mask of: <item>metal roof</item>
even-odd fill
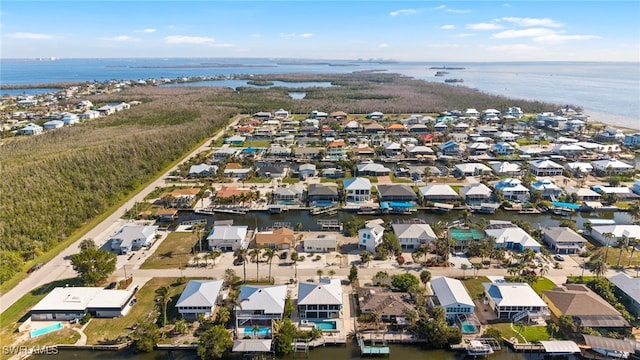
[[[580,353],[581,351],[579,347],[575,342],[571,341],[561,341],[558,340],[554,341],[540,341],[544,348],[546,353]]]
[[[439,303],[443,307],[453,306],[459,304],[475,307],[474,303],[461,281],[446,277],[439,277],[431,280],[430,284],[434,294],[438,299]]]
[[[183,307],[204,306],[213,307],[223,284],[223,280],[190,280],[186,286],[179,299],[176,304],[176,307]]]
[[[629,340],[622,340],[605,337],[588,335],[583,335],[586,344],[594,348],[617,351],[631,352],[635,352],[636,342]]]
[[[299,283],[298,292],[298,305],[307,305],[311,304],[315,305],[319,304],[326,305],[342,305],[343,301],[342,296],[342,287],[339,279],[331,279],[327,282],[326,280],[320,283]]]
[[[242,339],[240,340],[235,340],[233,345],[232,352],[271,352],[272,340],[258,339]]]

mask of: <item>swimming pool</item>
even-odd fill
[[[337,325],[335,321],[323,321],[321,322],[314,322],[315,327],[320,329],[324,331],[336,330],[337,329]]]
[[[463,334],[477,333],[477,328],[473,323],[469,322],[463,322],[461,325],[461,329]]]
[[[255,333],[256,336],[268,336],[270,333],[270,328],[266,327],[259,327]],[[249,336],[254,335],[254,331],[253,327],[246,327],[242,330],[245,336]]]
[[[62,322],[58,322],[38,329],[31,330],[30,334],[31,338],[34,338],[55,331],[59,330],[63,328]]]

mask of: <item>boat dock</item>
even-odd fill
[[[309,210],[311,215],[316,215],[327,214],[332,215],[337,213],[338,209],[337,207],[313,207]]]
[[[369,345],[367,345],[362,337],[358,337],[358,345],[360,348],[361,355],[368,356],[376,355],[377,356],[388,356],[390,353],[390,349],[385,340],[373,340],[369,342]]]
[[[343,225],[337,220],[333,220],[328,219],[324,220],[318,220],[316,224],[320,225],[322,231],[342,231],[343,229]]]

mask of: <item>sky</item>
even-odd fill
[[[49,58],[198,57],[344,59],[379,59],[405,61],[622,61],[640,62],[640,1],[411,1],[242,1],[113,1],[55,1],[3,0],[0,6],[0,58]]]

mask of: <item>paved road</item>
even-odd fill
[[[9,291],[3,294],[0,298],[0,314],[23,296],[33,289],[51,282],[62,279],[75,277],[76,275],[71,266],[69,257],[79,251],[79,245],[82,240],[87,239],[94,239],[100,245],[104,241],[124,223],[121,218],[127,210],[135,206],[136,202],[140,201],[157,187],[162,187],[165,183],[164,178],[179,166],[176,166],[150,184],[139,193],[132,197],[111,215],[91,230],[83,237],[65,249],[38,270],[30,275]],[[209,149],[211,141],[207,141],[204,145],[200,146],[186,157],[178,165],[182,164],[194,155]],[[239,122],[241,115],[237,115],[226,128],[234,126]],[[210,140],[214,141],[222,137],[226,129],[222,129]]]

